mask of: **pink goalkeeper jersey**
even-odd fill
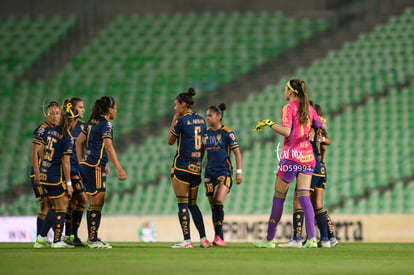
[[[290,136],[284,138],[284,143],[281,158],[282,159],[290,160],[302,165],[306,165],[315,166],[315,161],[312,146],[307,136],[311,128],[317,128],[321,127],[323,123],[312,106],[309,106],[309,111],[310,119],[304,125],[300,125],[299,120],[299,108],[300,100],[294,100],[283,107],[282,114],[282,126],[291,128]]]

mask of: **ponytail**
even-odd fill
[[[299,121],[300,125],[303,125],[308,121],[309,117],[309,100],[306,86],[305,82],[298,79],[292,79],[287,82],[287,87],[291,90],[298,96],[300,100],[299,111]]]
[[[75,108],[75,103],[74,105],[72,101],[71,103],[71,99],[65,99],[63,103],[62,110],[60,125],[62,131],[62,135],[66,136],[69,130],[71,122],[73,122],[71,120],[76,118],[77,116],[78,118],[78,113],[76,109]]]
[[[192,97],[196,94],[196,90],[195,92],[194,88],[189,88],[187,92],[188,93],[180,93],[176,98],[181,104],[182,102],[186,103],[187,107],[191,108],[194,103],[194,102]]]

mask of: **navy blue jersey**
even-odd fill
[[[322,131],[322,129],[315,129],[315,137],[313,141],[311,142],[314,156],[315,160],[315,166],[314,170],[313,175],[321,177],[324,177],[325,175],[325,169],[321,167],[323,166],[321,160],[322,158],[320,150],[320,142],[316,141],[318,140],[318,136],[323,136]]]
[[[41,184],[50,185],[57,185],[63,183],[63,172],[62,157],[65,155],[72,155],[73,141],[69,134],[63,135],[60,126],[55,126],[51,128],[48,128],[43,136],[43,143],[45,146],[45,154],[42,160],[40,168],[40,178]]]
[[[78,159],[76,153],[76,148],[75,144],[77,139],[81,133],[87,126],[87,124],[85,122],[81,121],[78,120],[76,124],[72,130],[71,130],[70,134],[74,142],[73,151],[73,152],[70,159],[71,172],[71,176],[79,175],[80,174],[79,165]]]
[[[207,159],[206,176],[210,177],[213,176],[232,176],[232,165],[230,160],[230,156],[231,150],[239,147],[237,139],[235,135],[232,130],[224,126],[223,127],[215,131],[211,129],[208,129],[204,138],[204,143],[206,148],[207,154]]]
[[[33,134],[32,143],[40,145],[43,145],[43,137],[45,134],[48,128],[50,128],[54,126],[45,121],[38,127],[34,130]],[[32,176],[34,175],[34,171],[32,166],[31,169],[30,175]],[[39,155],[39,165],[40,167],[41,160]]]
[[[108,161],[108,157],[106,151],[104,147],[104,139],[108,138],[112,140],[113,134],[112,123],[102,116],[97,119],[94,119],[87,124],[87,128],[84,129],[83,132],[86,136],[86,160],[80,163],[93,167],[99,166],[104,169]]]
[[[171,133],[177,138],[177,151],[174,159],[173,168],[176,169],[198,175],[201,175],[201,160],[202,138],[206,132],[206,123],[203,117],[202,117],[196,113],[189,113],[177,119],[176,125],[171,129]]]

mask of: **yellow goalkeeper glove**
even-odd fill
[[[254,131],[258,131],[258,132],[262,131],[262,127],[264,126],[268,126],[270,127],[276,123],[271,120],[263,120],[259,121],[256,125],[254,129]]]

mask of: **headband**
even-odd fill
[[[296,93],[294,94],[299,94],[299,91],[295,89],[293,89],[290,83],[290,79],[287,83],[288,88],[293,91]]]
[[[177,97],[177,99],[178,97],[180,101],[184,102],[189,106],[193,106],[187,102],[181,95],[180,93]]]
[[[219,113],[219,114],[223,115],[223,113],[221,109],[217,106],[213,106]]]

